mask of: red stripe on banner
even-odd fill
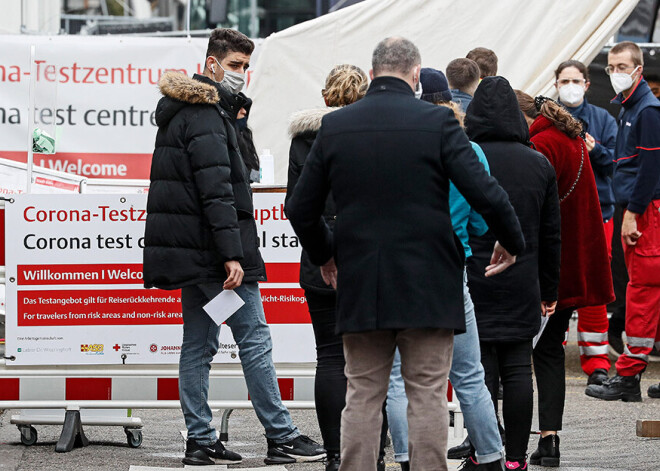
[[[76,152],[59,152],[51,155],[39,154],[34,154],[34,165],[63,172],[70,173],[92,178],[139,179],[149,179],[152,154],[136,153],[98,153]],[[27,152],[21,151],[0,151],[0,157],[23,163],[27,163]]]
[[[142,264],[60,264],[56,265],[18,265],[18,285],[61,285],[72,284],[76,285],[95,284],[134,284],[143,285]]]
[[[310,324],[310,319],[303,288],[277,288],[269,289],[262,286],[261,293],[261,297],[267,321],[270,324]]]
[[[0,266],[4,266],[6,264],[5,261],[5,212],[4,208],[0,210]]]
[[[278,384],[280,391],[282,400],[294,400],[294,378],[278,378]]]
[[[280,393],[282,400],[294,400],[294,378],[278,378],[277,380]],[[252,400],[249,394],[248,395],[248,400]]]
[[[168,291],[164,290],[129,289],[123,290],[101,289],[93,290],[56,290],[18,291],[18,326],[54,326],[77,325],[141,325],[164,324],[182,324],[181,305],[181,290]]]
[[[299,283],[300,267],[300,263],[266,263],[266,269],[268,281],[270,283]]]
[[[66,400],[111,400],[112,390],[112,378],[66,378]]]
[[[36,177],[34,183],[37,185],[52,187],[66,190],[74,192],[79,190],[79,184],[68,183],[60,181],[49,179],[42,177]]]
[[[179,400],[178,378],[157,378],[157,400]]]
[[[0,378],[0,400],[7,401],[17,401],[20,399],[19,394],[20,378]]]

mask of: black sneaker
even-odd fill
[[[492,462],[486,463],[478,463],[473,456],[468,456],[463,462],[458,469],[461,471],[504,471],[503,460],[500,459]]]
[[[630,376],[624,376],[616,375],[603,383],[602,385],[588,385],[584,393],[588,396],[608,401],[619,400],[626,402],[642,402],[640,386],[640,375]]]
[[[560,463],[559,438],[557,434],[553,434],[545,437],[540,437],[537,449],[530,455],[529,463],[533,465],[538,465],[548,467],[559,467]]]
[[[650,398],[660,398],[660,383],[656,385],[652,385],[648,388],[647,393]]]
[[[193,438],[186,441],[186,447],[185,456],[182,460],[183,464],[188,465],[197,466],[221,464],[234,464],[241,463],[242,458],[239,454],[226,449],[219,440],[213,445],[204,445],[198,444]]]
[[[601,385],[609,379],[607,371],[604,369],[597,369],[589,376],[588,380],[587,385],[591,385],[593,384],[597,385]]]
[[[319,444],[305,435],[301,435],[287,442],[278,444],[267,438],[268,447],[267,456],[264,461],[267,464],[288,464],[298,462],[311,462],[323,460],[326,456],[326,450]]]

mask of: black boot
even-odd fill
[[[340,458],[340,454],[337,452],[327,452],[327,459],[325,469],[325,471],[338,471],[341,463]]]
[[[650,386],[647,391],[649,397],[652,398],[660,398],[660,382],[659,384]]]
[[[559,439],[558,435],[555,434],[540,438],[537,450],[533,452],[528,463],[535,465],[539,465],[549,467],[558,467],[560,463]]]
[[[609,401],[622,399],[625,402],[642,402],[640,386],[640,374],[632,376],[623,376],[617,375],[608,380],[601,385],[589,385],[585,391],[586,395],[600,399]]]
[[[464,459],[474,454],[474,449],[468,437],[466,437],[464,441],[460,444],[448,450],[448,459]]]
[[[593,384],[598,385],[602,385],[605,381],[609,379],[606,369],[597,369],[589,376],[588,380],[587,385],[591,385]]]

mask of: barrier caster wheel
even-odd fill
[[[127,442],[130,448],[137,448],[141,446],[143,438],[141,430],[135,429],[124,429],[127,437]]]
[[[24,427],[20,428],[21,436],[21,443],[26,446],[30,446],[34,445],[37,441],[38,437],[37,430],[32,426]]]

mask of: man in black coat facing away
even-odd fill
[[[515,257],[525,246],[518,220],[505,192],[488,176],[450,110],[414,99],[421,68],[421,57],[415,45],[403,38],[387,38],[377,45],[372,58],[372,83],[364,99],[325,116],[294,194],[287,205],[287,214],[312,262],[322,266],[324,278],[338,287],[338,331],[343,334],[348,382],[347,404],[341,417],[341,470],[375,470],[382,408],[396,346],[400,351],[409,404],[408,414],[411,469],[447,470],[446,455],[448,420],[445,397],[454,335],[465,330],[462,282],[464,258],[462,245],[452,231],[448,203],[450,178],[476,211],[481,213],[498,239],[488,273],[496,274],[515,262]],[[322,217],[326,196],[332,190],[337,208],[334,234],[329,230]]]

